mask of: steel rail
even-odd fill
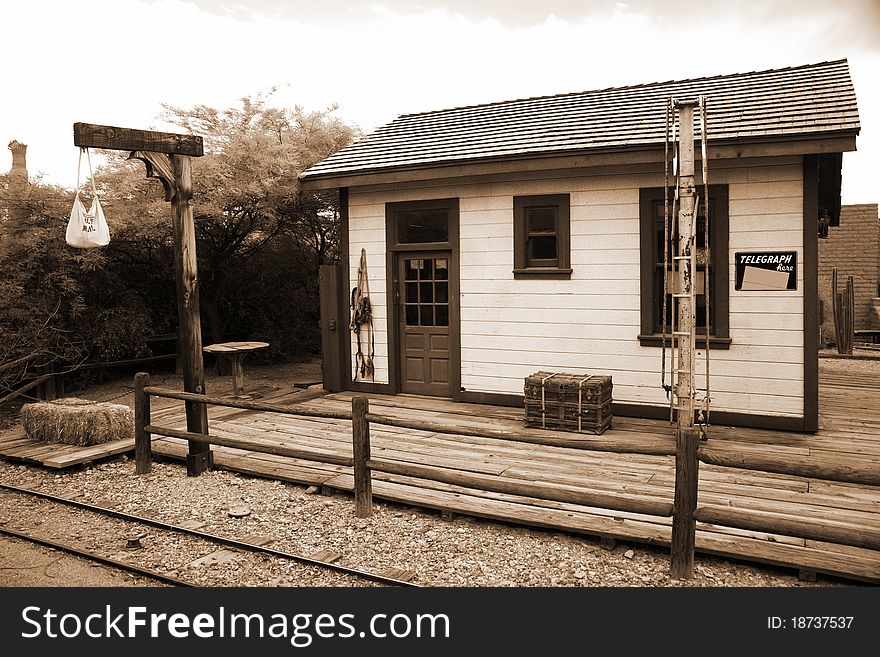
[[[0,526],[0,534],[10,536],[48,547],[81,557],[93,561],[108,565],[176,586],[191,587],[195,585],[179,579],[108,557],[63,543],[10,529]]]
[[[92,511],[104,515],[180,533],[191,535],[209,541],[252,552],[257,552],[292,560],[302,564],[314,566],[393,586],[414,587],[418,588],[422,586],[411,582],[315,559],[241,541],[201,531],[94,505],[30,489],[0,483],[0,490],[33,496],[67,505]]]

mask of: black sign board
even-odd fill
[[[746,291],[769,291],[792,290],[797,289],[797,251],[774,251],[772,252],[735,252],[736,272],[735,289]]]

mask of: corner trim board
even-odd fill
[[[819,330],[818,307],[818,206],[819,200],[818,155],[805,155],[803,162],[803,302],[804,377],[804,394],[803,401],[804,413],[802,431],[814,433],[818,430],[818,352]]]

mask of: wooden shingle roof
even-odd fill
[[[303,180],[445,164],[540,155],[565,155],[600,150],[651,148],[663,144],[665,132],[665,107],[669,98],[692,99],[702,94],[707,97],[709,142],[745,140],[769,141],[784,138],[858,133],[860,127],[855,94],[846,59],[804,66],[538,97],[403,115],[362,140],[347,147],[302,173]]]

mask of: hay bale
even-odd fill
[[[54,443],[62,443],[81,446],[98,444],[123,439],[132,438],[134,434],[134,420],[132,410],[126,405],[92,401],[76,398],[65,398],[52,401],[27,404],[21,408],[20,419],[27,436],[40,441]]]

